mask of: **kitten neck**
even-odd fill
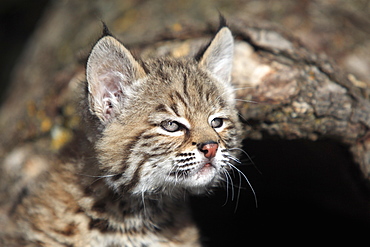
[[[85,187],[85,197],[81,200],[85,205],[84,209],[87,214],[99,219],[92,221],[92,227],[104,225],[100,221],[104,220],[110,228],[117,230],[132,224],[132,221],[136,221],[135,226],[136,230],[142,230],[159,231],[170,228],[177,227],[184,222],[191,222],[189,215],[187,196],[185,196],[181,199],[164,194],[147,193],[142,195],[126,194],[118,194],[114,192],[102,181],[99,181],[90,186]]]

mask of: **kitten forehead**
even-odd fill
[[[153,60],[146,63],[146,67],[150,70],[147,80],[146,86],[159,98],[162,98],[159,93],[166,94],[166,99],[167,101],[169,96],[171,99],[175,99],[186,105],[189,104],[193,105],[198,103],[200,104],[216,100],[221,100],[229,97],[233,103],[233,98],[229,95],[225,93],[231,86],[227,84],[225,85],[211,77],[208,73],[198,66],[196,62],[192,60],[177,60],[169,58],[163,58],[161,59]],[[197,105],[201,107],[203,105]]]

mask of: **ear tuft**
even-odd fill
[[[219,11],[219,29],[217,30],[220,30],[224,27],[228,27],[226,19]]]
[[[229,83],[231,80],[231,74],[233,57],[234,47],[234,41],[231,32],[228,27],[224,26],[225,27],[221,27],[199,60],[199,66],[207,70],[217,79],[222,82]],[[221,18],[222,22],[225,22],[223,18]]]
[[[94,46],[90,54],[87,62],[86,75],[88,86],[88,95],[90,112],[98,117],[104,124],[110,121],[116,116],[120,114],[124,107],[125,99],[130,93],[134,82],[145,75],[145,72],[129,51],[117,40],[111,36],[104,36]]]
[[[107,36],[113,36],[105,22],[102,21],[103,28],[102,37]]]

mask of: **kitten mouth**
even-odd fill
[[[203,176],[209,175],[209,173],[210,173],[215,169],[214,165],[211,164],[213,163],[206,163],[204,164],[200,167],[200,168],[197,173],[200,176],[204,175]]]
[[[195,164],[190,168],[184,171],[179,170],[174,172],[173,175],[175,178],[175,183],[178,184],[180,180],[185,187],[192,193],[197,194],[202,194],[206,191],[208,187],[213,185],[218,172],[217,165],[213,161],[207,160],[203,160],[205,161],[200,161]]]
[[[217,166],[214,162],[213,160],[203,160],[205,161],[200,161],[195,164],[190,168],[182,170],[176,170],[171,173],[171,174],[175,179],[176,183],[178,183],[180,178],[183,182],[184,182],[186,187],[191,188],[196,188],[198,189],[210,184],[214,180],[217,175]]]

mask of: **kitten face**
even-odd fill
[[[101,138],[96,141],[95,145],[102,175],[110,175],[106,180],[107,184],[118,193],[174,193],[185,190],[199,194],[216,185],[225,178],[229,163],[232,159],[230,149],[240,145],[240,126],[234,104],[234,96],[230,81],[233,46],[233,40],[230,32],[225,26],[217,34],[204,53],[199,62],[192,60],[178,60],[167,58],[146,61],[142,67],[123,46],[112,37],[107,36],[98,41],[90,55],[87,67],[88,94],[90,112],[97,117],[102,129]]]

